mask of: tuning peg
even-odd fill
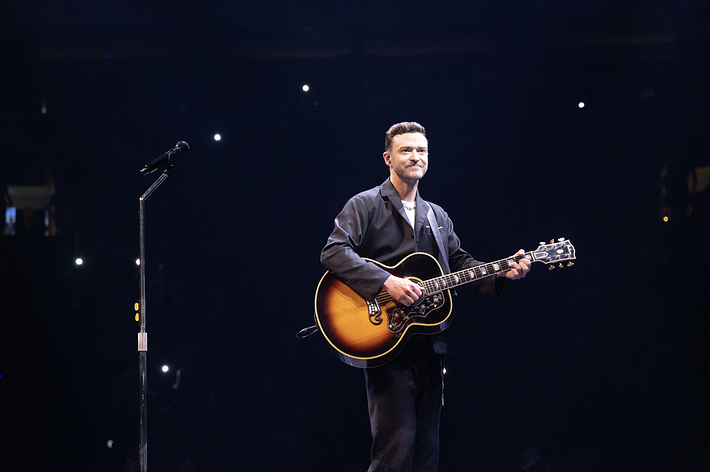
[[[574,265],[574,262],[570,262],[572,261],[568,262],[567,267],[570,267]]]
[[[559,266],[561,268],[563,268],[564,267],[562,263],[560,263]]]
[[[550,243],[552,243],[550,244],[554,243],[554,239],[551,239]]]
[[[556,268],[555,267],[554,265],[550,265],[548,269],[548,270],[552,270]]]
[[[558,241],[560,242],[565,241],[565,238],[559,238]]]
[[[546,243],[541,241],[540,243],[539,241],[539,245],[541,246],[544,246]]]

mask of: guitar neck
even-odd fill
[[[513,262],[517,262],[524,258],[529,260],[533,260],[529,253],[517,254],[513,256],[493,262],[483,264],[427,280],[422,283],[427,294],[431,294],[439,292],[499,274],[506,272],[511,268]]]
[[[573,245],[567,240],[561,238],[556,241],[552,240],[548,243],[541,242],[536,250],[514,255],[494,262],[488,263],[430,279],[423,282],[424,289],[428,295],[499,274],[510,270],[512,263],[525,259],[534,262],[541,262],[548,265],[551,270],[558,264],[562,267],[561,261],[569,261],[576,259],[576,251]],[[574,265],[570,261],[567,266]]]

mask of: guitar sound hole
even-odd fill
[[[423,284],[420,280],[414,279],[409,279],[410,281],[415,283],[419,286],[422,291],[422,293],[418,299],[410,305],[409,310],[413,309],[413,307],[416,307],[422,304],[423,301],[427,298],[425,293]]]

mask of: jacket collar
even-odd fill
[[[400,208],[401,206],[401,200],[398,193],[396,189],[392,183],[389,177],[380,185],[380,192],[383,199],[391,199],[399,203]]]
[[[381,196],[385,201],[390,200],[392,201],[395,207],[407,222],[409,222],[402,204],[401,199],[396,189],[388,177],[380,186],[380,192]],[[420,195],[417,188],[416,199],[417,208],[415,225],[418,227],[425,222],[427,213],[429,210],[429,206],[425,200]]]
[[[380,186],[380,191],[382,198],[394,199],[394,200],[399,202],[401,207],[401,199],[396,189],[388,177]],[[422,200],[419,195],[419,191],[417,188],[415,201],[419,204]]]

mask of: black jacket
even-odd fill
[[[418,191],[416,198],[416,221],[413,229],[409,222],[396,189],[388,178],[382,185],[358,194],[350,199],[335,219],[334,229],[321,253],[321,264],[368,301],[374,298],[390,274],[379,266],[363,259],[365,257],[393,267],[406,256],[415,252],[425,252],[435,256],[446,273],[460,270],[482,264],[462,249],[459,239],[454,231],[452,221],[440,206],[422,199]],[[500,293],[505,280],[488,277],[476,284],[479,291],[486,293]],[[432,230],[440,232],[444,251],[440,251],[426,215],[431,207],[439,227]]]

